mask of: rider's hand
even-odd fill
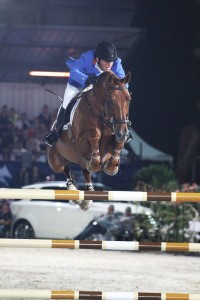
[[[97,76],[95,75],[90,75],[92,76],[88,76],[87,80],[85,82],[86,85],[94,84],[96,82]]]

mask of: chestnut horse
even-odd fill
[[[72,179],[70,172],[70,162],[73,162],[81,166],[85,182],[85,189],[90,190],[94,190],[91,177],[91,173],[95,172],[102,171],[109,175],[115,175],[118,171],[120,159],[120,153],[128,136],[128,127],[131,123],[128,119],[129,111],[129,106],[131,98],[126,85],[130,81],[131,75],[129,71],[123,79],[119,79],[112,71],[104,72],[98,76],[93,88],[84,92],[78,97],[72,123],[70,127],[67,131],[63,130],[55,147],[47,147],[47,156],[48,162],[53,171],[59,173],[64,173],[67,183],[67,189],[76,189],[75,183]],[[84,200],[77,202],[83,210],[87,210],[91,204],[92,200]]]

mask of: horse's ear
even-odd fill
[[[131,72],[128,72],[125,77],[125,79],[124,77],[125,83],[129,83],[131,78]]]

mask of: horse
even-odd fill
[[[76,106],[70,128],[61,131],[58,141],[54,147],[47,146],[47,160],[52,170],[57,173],[64,173],[66,180],[66,188],[70,190],[77,190],[76,185],[70,174],[70,163],[75,163],[79,165],[82,171],[85,182],[85,190],[94,190],[92,182],[91,174],[100,171],[104,172],[109,175],[114,175],[118,172],[120,161],[120,154],[128,135],[128,128],[131,123],[128,118],[129,114],[129,108],[131,97],[126,85],[130,82],[131,74],[129,71],[123,79],[118,78],[112,71],[106,71],[99,75],[94,85],[90,90],[81,92],[76,101]],[[83,200],[78,202],[82,210],[86,210],[92,205],[92,200]]]

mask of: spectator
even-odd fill
[[[1,112],[0,113],[0,123],[2,124],[6,124],[9,120],[8,112],[8,108],[7,105],[3,105],[2,108]]]
[[[30,127],[30,123],[28,119],[27,115],[24,111],[20,116],[18,121],[16,122],[15,126],[20,130],[22,130]]]
[[[12,154],[15,158],[15,160],[21,160],[22,156],[23,153],[28,151],[23,147],[23,143],[21,141],[17,141],[15,144],[14,148],[12,152]]]
[[[49,113],[49,109],[47,105],[45,104],[44,106],[43,104],[42,111],[39,115],[38,117],[39,121],[48,127],[50,126],[51,120],[51,114]]]
[[[8,202],[5,200],[3,200],[0,207],[0,238],[5,238],[10,229],[10,227],[12,219],[12,215]]]
[[[44,180],[41,175],[38,167],[37,166],[33,166],[31,171],[30,174],[30,184],[36,183],[40,182]]]
[[[18,121],[20,117],[18,113],[16,111],[14,107],[11,107],[8,114],[9,116],[9,121],[15,126],[17,121]]]
[[[127,206],[125,210],[125,214],[121,217],[117,225],[118,225],[116,229],[116,240],[133,240],[134,236],[134,217],[132,213],[131,207]]]
[[[116,213],[115,210],[114,205],[109,205],[107,212],[107,213],[102,215],[98,218],[89,223],[89,225],[78,235],[73,239],[82,240],[86,239],[90,236],[92,235],[99,234],[104,235],[106,240],[108,240],[111,236],[111,232],[113,227],[119,219],[119,213]]]

